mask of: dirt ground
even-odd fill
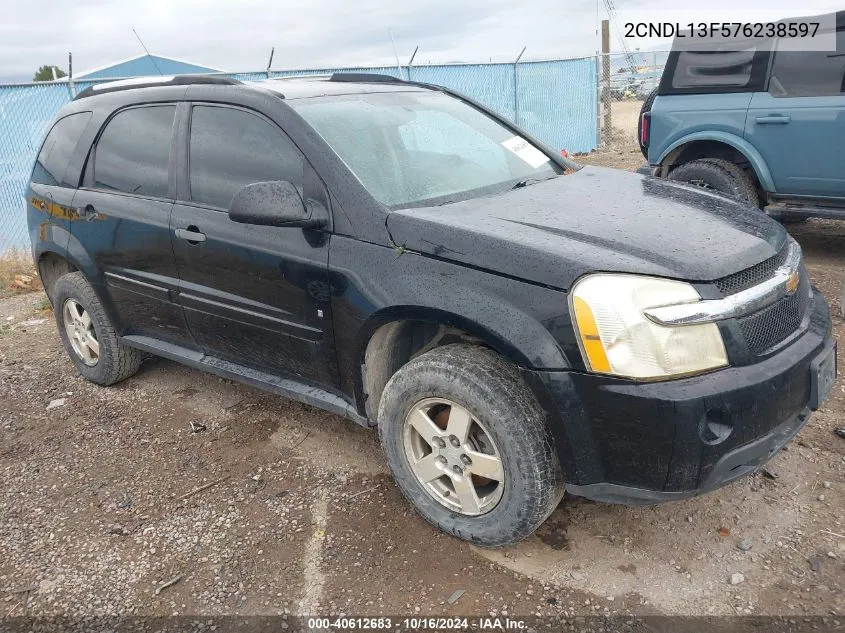
[[[25,615],[405,614],[414,615],[647,615],[651,614],[824,616],[837,627],[845,615],[845,441],[832,432],[845,424],[845,386],[838,380],[831,398],[793,442],[767,466],[774,479],[759,473],[698,499],[646,508],[613,507],[568,496],[534,536],[514,547],[488,552],[441,534],[414,513],[391,482],[375,434],[330,414],[160,359],[147,361],[138,375],[112,388],[99,388],[77,377],[62,348],[42,292],[0,298],[0,545],[0,618]],[[845,331],[838,298],[844,280],[845,223],[813,220],[791,229],[804,248],[812,278],[831,303],[836,335]],[[447,600],[458,590],[465,591],[453,605]]]

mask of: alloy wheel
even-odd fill
[[[67,337],[74,351],[87,366],[95,366],[100,359],[100,346],[89,314],[80,303],[70,298],[63,303],[63,320]]]
[[[430,398],[418,402],[406,416],[403,434],[405,455],[416,478],[433,498],[452,511],[471,516],[484,514],[492,510],[502,498],[505,484],[504,468],[499,451],[483,424],[465,408],[449,399]]]

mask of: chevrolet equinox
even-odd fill
[[[111,385],[134,374],[148,354],[161,356],[334,412],[378,431],[394,481],[423,517],[445,531],[484,546],[500,546],[522,539],[542,524],[566,492],[612,503],[647,504],[699,495],[756,470],[799,431],[830,391],[837,370],[827,303],[809,281],[799,246],[780,225],[749,205],[704,190],[634,173],[576,165],[482,105],[445,88],[374,75],[348,74],[322,78],[241,82],[218,77],[178,77],[106,83],[85,90],[58,113],[39,152],[26,195],[33,254],[55,313],[59,335],[79,374],[98,385]]]

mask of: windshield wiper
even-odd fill
[[[557,175],[538,178],[530,178],[518,181],[510,189],[517,189],[521,188],[547,180],[557,177]]]

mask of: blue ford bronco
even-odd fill
[[[845,152],[841,151],[845,135],[845,11],[836,15],[836,51],[788,51],[781,40],[733,42],[720,45],[721,50],[705,51],[684,50],[677,37],[658,88],[644,101],[639,124],[639,143],[654,175],[701,186],[747,201],[783,221],[799,221],[813,216],[845,219]]]

